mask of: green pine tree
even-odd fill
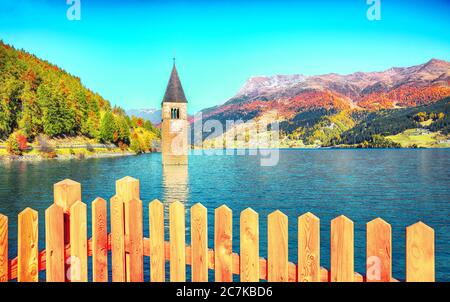
[[[114,142],[114,135],[116,131],[116,126],[114,117],[111,111],[107,111],[103,116],[100,123],[99,136],[100,141],[104,142],[102,143]]]

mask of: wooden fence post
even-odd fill
[[[128,247],[127,277],[127,282],[144,282],[143,269],[143,223],[142,204],[141,200],[135,199],[134,198],[125,202],[125,227],[126,239]]]
[[[112,282],[126,282],[125,257],[125,239],[124,204],[121,198],[116,195],[111,198],[110,203],[110,214],[111,236],[111,249],[112,259],[111,263],[112,267]]]
[[[435,263],[434,230],[422,222],[418,222],[406,228],[406,282],[435,282]]]
[[[64,244],[67,245],[70,243],[70,210],[72,205],[76,202],[81,200],[81,184],[69,179],[64,180],[54,184],[54,203],[61,207],[64,212]],[[68,259],[68,255],[66,255],[66,248],[64,256],[65,264],[65,271],[69,271],[69,266],[67,263]],[[66,278],[66,281],[71,281],[67,279],[67,274],[65,274]]]
[[[94,282],[108,282],[108,261],[107,257],[108,253],[108,241],[107,218],[107,205],[105,200],[101,198],[96,198],[92,203],[92,274],[92,278]]]
[[[69,179],[64,180],[54,184],[54,203],[61,207],[65,213],[69,213],[72,205],[77,201],[81,201],[81,184]]]
[[[298,276],[297,278],[299,282],[307,281],[310,282],[320,282],[320,220],[314,215],[309,212],[297,218],[298,220]]]
[[[259,257],[259,214],[250,208],[247,208],[241,212],[240,221],[240,282],[259,282],[260,273],[259,268],[260,268]]]
[[[7,216],[0,214],[0,282],[7,282],[9,278],[8,273],[8,220]]]
[[[232,269],[232,211],[227,206],[223,205],[215,209],[215,222],[214,226],[215,231],[214,238],[215,245],[214,249],[215,261],[215,282],[233,282]]]
[[[288,282],[288,218],[285,214],[278,210],[277,210],[268,215],[268,281],[277,282]]]
[[[381,218],[377,218],[367,223],[366,242],[366,282],[390,282],[392,278],[392,237],[391,226]]]
[[[88,282],[87,253],[88,255],[87,246],[87,205],[80,201],[76,201],[71,207],[70,211],[71,215],[70,224],[70,250],[71,254],[70,261],[70,270],[71,282]]]
[[[185,212],[184,205],[178,201],[170,203],[169,210],[169,220],[170,228],[169,226],[170,238],[170,282],[185,282],[186,278],[186,273],[185,269],[186,264],[185,237]]]
[[[204,206],[198,203],[191,207],[191,256],[192,278],[192,282],[208,282],[208,235],[207,214],[207,210]]]
[[[38,280],[38,212],[30,208],[27,208],[21,212],[18,217],[18,265],[17,278],[18,282],[37,282]]]
[[[342,215],[331,221],[331,249],[330,253],[331,259],[331,282],[354,282],[354,230],[353,221]]]
[[[136,199],[140,200],[140,183],[138,179],[133,178],[129,176],[128,176],[116,181],[116,196],[120,196],[124,203],[132,199]]]
[[[64,256],[65,252],[64,239],[64,213],[62,208],[56,204],[52,204],[45,212],[46,256],[46,278],[47,282],[65,282],[65,260]]]
[[[150,248],[150,281],[155,282],[165,282],[165,247],[164,224],[164,205],[158,200],[153,200],[149,205],[149,216]]]
[[[130,217],[129,210],[129,201],[133,199],[140,200],[140,184],[138,179],[133,178],[129,176],[128,176],[116,181],[116,195],[119,196],[124,204],[125,230],[125,243],[129,242],[129,224],[126,218]],[[130,253],[125,250],[125,260],[126,280],[130,282]]]

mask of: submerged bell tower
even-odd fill
[[[188,152],[189,148],[188,139],[187,102],[176,67],[175,60],[174,58],[173,68],[171,74],[162,103],[162,123],[161,127],[162,143],[162,161],[163,165],[188,165]]]

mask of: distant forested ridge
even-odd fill
[[[354,112],[353,117],[357,122],[356,126],[342,133],[339,138],[336,138],[332,141],[337,144],[358,144],[370,140],[375,135],[389,136],[398,134],[408,129],[419,128],[427,129],[434,132],[438,131],[447,136],[450,132],[450,98],[446,98],[433,104],[415,107],[371,112],[367,111],[361,112]],[[432,123],[428,125],[420,124],[428,120]]]

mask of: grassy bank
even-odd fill
[[[450,148],[450,138],[437,132],[431,132],[426,129],[408,129],[403,132],[396,135],[387,136],[387,138],[399,144],[403,147],[407,148],[416,146],[422,148]]]
[[[81,136],[75,137],[50,139],[43,141],[38,140],[28,144],[28,149],[22,151],[21,154],[12,154],[8,153],[6,142],[0,142],[0,155],[1,159],[8,160],[36,161],[50,159],[80,159],[98,157],[108,157],[134,155],[138,153],[133,149],[125,145],[119,147],[113,144],[100,144],[98,141]],[[148,150],[144,150],[141,152],[149,152],[153,150],[149,149]]]

